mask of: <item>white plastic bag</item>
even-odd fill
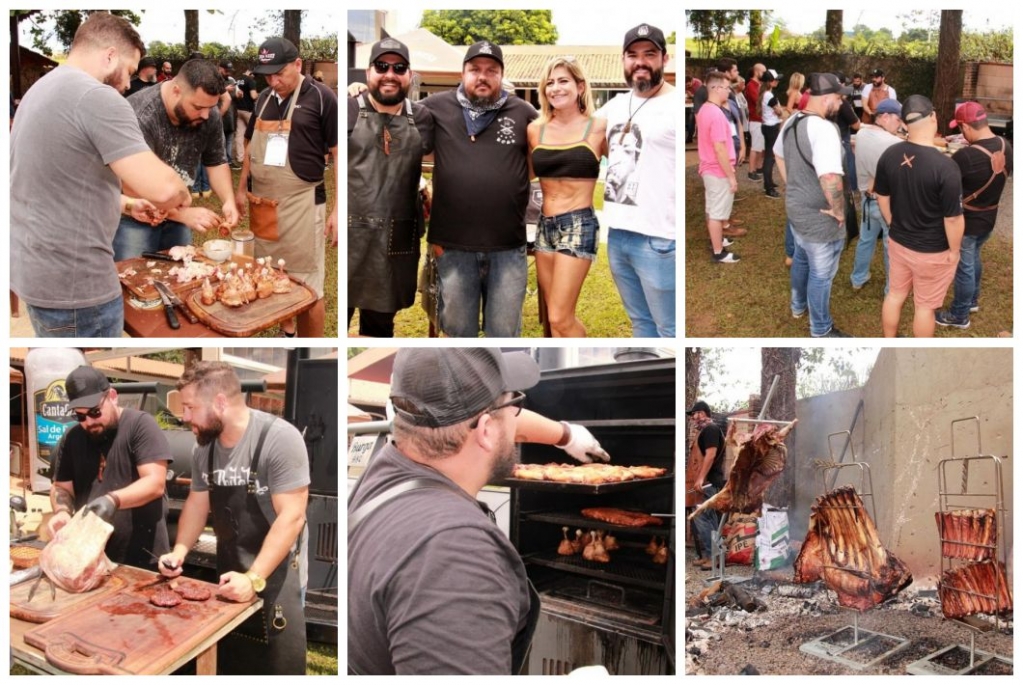
[[[781,568],[789,565],[790,558],[789,537],[789,530],[787,509],[776,509],[765,502],[762,506],[762,514],[759,520],[759,528],[755,543],[756,549],[754,563],[756,570],[767,570]]]

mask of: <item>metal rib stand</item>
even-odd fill
[[[982,452],[980,418],[975,416],[953,420],[950,425],[952,457],[938,461],[939,492],[939,541],[940,567],[943,577],[945,572],[972,561],[991,560],[1007,570],[1008,546],[1005,533],[1005,504],[1000,457]],[[996,613],[989,619],[980,618],[979,613],[951,619],[969,631],[971,645],[954,644],[939,650],[907,666],[907,673],[919,675],[960,675],[973,673],[992,661],[1007,664],[1011,673],[1013,662],[1011,658],[976,649],[976,637],[1009,624]],[[955,531],[945,529],[946,516],[955,511],[966,509],[969,504],[975,505],[993,503],[994,527],[994,539],[988,543],[958,539]],[[976,425],[977,451],[974,455],[958,457],[955,447],[956,424],[973,421]],[[983,488],[971,489],[970,474],[971,461],[979,466],[982,462],[991,462],[994,474],[994,490],[989,492]],[[956,592],[971,595],[979,600],[987,600],[997,608],[999,595],[1002,591],[1011,598],[1011,583],[1006,575],[995,573],[994,594],[985,594],[971,590],[956,588]],[[958,650],[969,654],[969,665],[960,669],[948,667],[950,655]],[[949,475],[955,476],[958,467],[958,483],[949,479]],[[974,480],[979,480],[978,469],[973,468]],[[939,599],[942,590],[939,583]]]
[[[858,670],[863,670],[872,667],[910,644],[908,639],[864,629],[859,626],[860,610],[839,605],[838,609],[853,613],[853,623],[821,637],[800,645],[800,651]],[[861,503],[857,508],[864,509],[863,500],[869,497],[871,519],[876,523],[876,512],[869,464],[857,460],[850,430],[829,434],[828,443],[831,462],[818,470],[822,494],[826,495],[833,488],[841,469],[851,468],[860,470],[860,484],[857,490]],[[846,435],[848,449],[852,450],[853,461],[849,463],[836,463],[832,437]],[[870,649],[870,644],[892,643],[892,647],[867,661],[861,661],[850,658],[852,654]],[[853,643],[839,641],[838,636],[852,629]],[[830,471],[834,472],[829,485],[827,476]],[[827,566],[823,567],[844,570],[839,567]],[[866,517],[866,510],[861,515]]]

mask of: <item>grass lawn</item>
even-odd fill
[[[326,247],[324,293],[326,304],[325,326],[324,337],[335,339],[338,335],[338,272],[339,256],[337,247],[331,246],[328,242]],[[325,181],[328,199],[327,204],[328,212],[334,208],[336,190],[335,171],[334,164],[325,173]],[[221,202],[213,195],[208,198],[193,199],[193,205],[207,207],[214,211],[220,212]],[[274,338],[281,335],[278,325],[257,334],[255,337]],[[201,234],[193,232],[193,241],[197,246],[218,236]],[[238,226],[242,228],[248,228],[248,212]],[[240,171],[232,171],[234,187],[236,188]]]
[[[748,181],[745,166],[739,169],[739,188],[732,217],[744,221],[741,227],[750,230],[746,236],[736,240],[730,249],[742,258],[736,265],[713,264],[705,219],[703,185],[694,165],[686,168],[686,335],[692,337],[809,337],[808,318],[794,319],[790,313],[790,274],[784,263],[785,200],[765,197],[762,182]],[[1013,330],[1013,286],[1011,229],[1006,236],[998,228],[983,249],[984,272],[980,311],[971,315],[971,328],[964,330],[937,326],[937,338],[990,337]],[[843,252],[831,294],[831,312],[837,328],[856,337],[882,337],[881,310],[885,277],[880,243],[871,264],[871,279],[860,292],[853,291],[850,280],[855,253],[855,243]],[[898,334],[912,337],[912,296],[903,307]],[[1005,192],[1001,204],[1011,203],[1011,195]],[[952,290],[950,286],[945,305],[951,302]]]

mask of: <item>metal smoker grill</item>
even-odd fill
[[[800,645],[800,651],[859,670],[863,670],[873,666],[909,645],[911,641],[907,639],[864,629],[859,626],[860,610],[840,605],[836,608],[852,613],[853,625],[847,626],[814,640]],[[828,434],[828,444],[831,461],[818,470],[822,494],[826,495],[834,486],[841,470],[849,468],[859,469],[860,484],[857,491],[861,504],[854,507],[840,507],[836,505],[823,505],[829,508],[855,508],[861,510],[861,515],[866,516],[864,499],[869,497],[872,521],[877,522],[871,474],[869,464],[858,461],[850,430]],[[857,661],[843,655],[861,649],[866,645],[877,640],[885,640],[895,644],[892,648],[876,656],[869,661]],[[832,439],[842,435],[846,436],[846,445],[851,449],[853,461],[849,463],[836,463]],[[850,629],[853,631],[853,642],[849,644],[840,644],[830,641],[836,636]],[[829,485],[827,477],[829,472],[834,472]],[[840,568],[832,566],[823,566],[829,568]],[[818,530],[819,535],[823,532]]]
[[[953,420],[950,424],[950,446],[952,457],[938,461],[939,491],[939,545],[940,567],[942,575],[955,567],[955,562],[960,556],[945,555],[945,543],[989,550],[991,559],[1007,568],[1008,555],[1005,531],[1005,502],[1001,467],[1002,459],[995,455],[982,453],[980,417],[975,416]],[[971,615],[951,620],[969,630],[970,646],[953,644],[908,665],[907,673],[918,675],[962,675],[972,673],[994,660],[1011,665],[1014,661],[1005,657],[976,649],[976,636],[998,629],[1003,623],[996,613],[990,621]],[[968,508],[965,504],[990,501],[994,506],[996,543],[987,545],[951,539],[942,528],[946,513]],[[977,452],[971,456],[956,457],[955,441],[956,423],[976,422]],[[994,487],[992,492],[970,488],[970,464],[979,465],[990,461],[994,475]],[[942,656],[957,649],[969,652],[969,666],[956,670],[937,663]],[[995,575],[995,595],[987,595],[966,590],[956,590],[998,603],[998,580],[1006,581],[1001,588],[1011,595],[1011,583],[1006,576]],[[957,482],[950,477],[958,467],[958,491],[953,491],[949,485]]]

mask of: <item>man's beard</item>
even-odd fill
[[[376,88],[370,90],[370,94],[377,103],[386,106],[392,106],[403,102],[407,96],[408,88],[402,88],[401,83],[390,82],[397,86],[398,90],[392,95],[382,95],[380,88],[385,83],[381,82]]]
[[[488,97],[480,97],[472,95],[467,96],[470,103],[473,107],[480,108],[485,108],[494,105],[497,101],[500,95],[499,91]]]
[[[493,464],[491,466],[490,476],[488,480],[489,483],[498,483],[504,481],[512,475],[515,466],[519,461],[519,455],[517,447],[513,440],[508,439],[506,431],[502,431],[499,451],[495,455]]]
[[[93,443],[99,444],[103,443],[116,434],[118,427],[118,417],[114,416],[111,420],[111,423],[100,430],[95,432],[87,428],[86,431],[89,441]]]
[[[204,446],[208,445],[219,437],[223,430],[224,426],[222,421],[219,417],[213,416],[207,426],[199,427],[194,424],[192,426],[196,441],[199,446]]]
[[[123,94],[126,90],[128,84],[123,83],[120,79],[120,71],[115,71],[103,78],[103,83],[113,88]]]
[[[201,126],[204,121],[202,118],[194,119],[189,118],[183,106],[182,106],[180,102],[174,106],[174,113],[178,121],[177,128],[191,128]]]
[[[663,79],[663,68],[659,69],[649,69],[651,76],[649,80],[638,80],[634,84],[633,75],[638,69],[642,68],[646,69],[646,67],[636,67],[630,72],[626,74],[626,79],[629,86],[635,88],[639,93],[644,93],[653,89],[659,86]]]

